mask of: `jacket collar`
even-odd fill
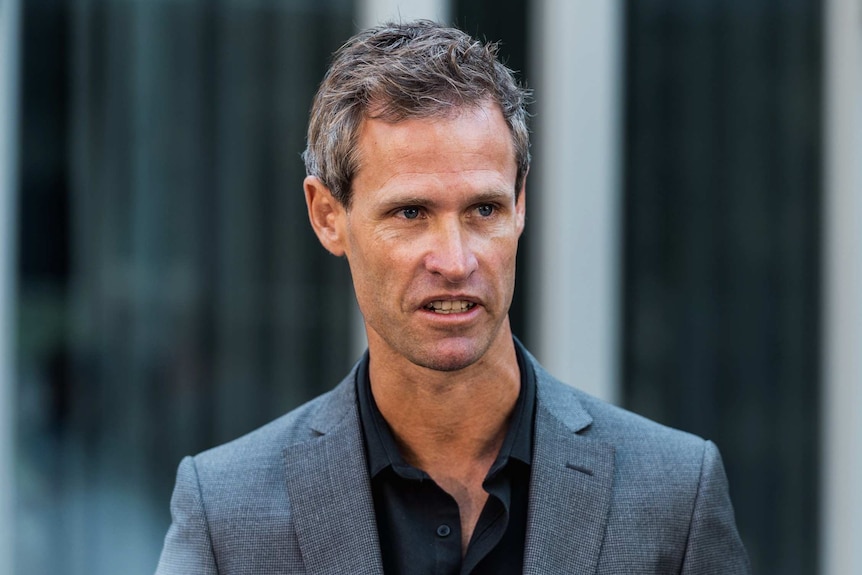
[[[595,573],[608,518],[614,471],[614,446],[588,438],[592,418],[578,398],[578,392],[553,378],[526,350],[521,348],[536,374],[537,400],[524,571],[529,574],[566,572]],[[317,437],[284,449],[287,488],[297,537],[309,574],[382,573],[382,562],[355,391],[356,366],[335,389],[322,398],[310,420],[310,427]]]

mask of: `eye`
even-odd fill
[[[482,204],[477,207],[477,211],[481,217],[488,217],[492,215],[494,211],[494,206],[489,204]]]
[[[400,210],[401,215],[406,219],[412,220],[418,218],[420,214],[420,209],[417,207],[407,207]]]

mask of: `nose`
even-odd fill
[[[460,221],[454,220],[439,222],[436,230],[429,239],[431,244],[426,255],[426,268],[432,273],[442,277],[450,283],[460,283],[468,279],[478,267],[478,262],[471,244],[470,233],[462,229]]]

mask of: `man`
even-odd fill
[[[158,569],[158,574],[552,573],[639,573],[748,574],[748,561],[736,529],[722,463],[714,444],[645,420],[557,382],[513,337],[507,316],[514,289],[516,251],[525,220],[525,182],[530,163],[524,92],[496,58],[495,50],[458,31],[425,21],[374,28],[358,34],[339,50],[312,104],[304,187],[310,222],[325,249],[348,260],[368,339],[368,353],[335,389],[245,437],[181,462],[172,503],[172,521]]]

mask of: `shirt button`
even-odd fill
[[[451,532],[451,528],[447,525],[446,524],[442,524],[437,527],[436,532],[439,537],[445,537],[449,536]]]

